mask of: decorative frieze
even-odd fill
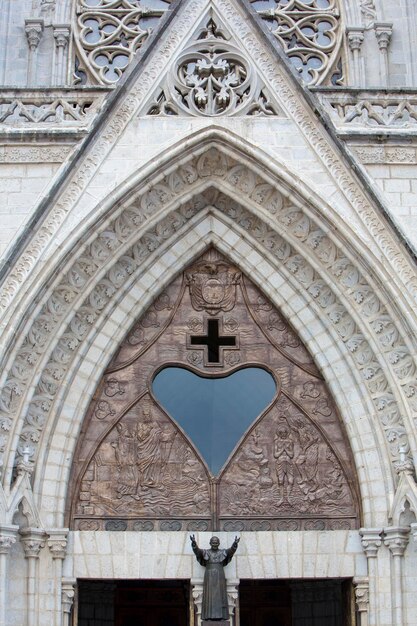
[[[0,132],[2,124],[14,128],[18,127],[61,126],[87,126],[96,115],[105,95],[101,92],[80,92],[65,90],[46,90],[4,90],[0,95]]]
[[[46,145],[40,146],[32,146],[26,145],[12,146],[0,146],[0,163],[61,163],[67,159],[74,149],[72,145],[60,145],[50,146]]]
[[[336,126],[342,131],[346,125],[346,132],[354,128],[373,129],[399,130],[417,128],[417,96],[413,93],[396,93],[378,90],[357,91],[356,89],[336,92],[317,92],[319,96],[329,111]]]
[[[417,164],[417,152],[416,148],[398,145],[399,146],[361,146],[355,145],[350,147],[354,153],[361,162],[365,164]]]

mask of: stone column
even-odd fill
[[[68,529],[48,529],[47,534],[49,535],[48,542],[48,546],[53,559],[55,592],[54,611],[54,626],[62,626],[62,602],[61,595],[62,575],[63,561],[66,555]]]
[[[18,526],[11,525],[11,526],[0,525],[0,626],[6,626],[6,586],[8,579],[8,555],[14,543],[15,543],[18,530]]]
[[[354,589],[355,593],[355,601],[358,613],[359,613],[359,622],[358,626],[368,626],[369,595],[369,583],[368,578],[363,577],[363,578],[353,578]]]
[[[388,49],[392,35],[392,24],[380,22],[379,23],[375,22],[374,27],[379,49],[381,53],[380,74],[380,78],[381,86],[386,87],[389,85],[389,74]]]
[[[63,614],[62,626],[70,626],[71,614],[75,596],[76,584],[76,579],[63,579],[62,582],[61,594],[62,608],[62,616]]]
[[[28,69],[27,76],[28,85],[34,85],[36,81],[37,50],[43,34],[44,26],[44,20],[41,18],[27,18],[25,21],[25,28],[29,49]]]
[[[409,535],[410,531],[409,527],[389,527],[385,529],[385,535],[384,542],[391,552],[391,560],[392,564],[391,571],[391,587],[392,609],[392,626],[403,626],[403,610],[402,573],[403,556],[409,540]]]
[[[39,613],[38,609],[39,597],[39,558],[40,550],[45,546],[46,540],[46,533],[42,529],[36,528],[25,528],[20,531],[21,539],[27,563],[27,626],[38,626],[39,620]]]
[[[67,25],[54,25],[53,29],[53,33],[55,41],[55,54],[54,61],[53,84],[57,86],[62,86],[66,84],[66,50],[68,49],[68,45],[70,33],[70,27]]]
[[[364,81],[363,70],[360,57],[360,50],[364,40],[364,27],[348,27],[346,30],[349,47],[352,52],[353,60],[353,79],[355,87],[362,87]]]
[[[361,528],[359,532],[362,538],[361,543],[367,558],[369,589],[369,609],[368,622],[369,626],[374,626],[378,623],[377,614],[379,609],[378,602],[378,582],[377,559],[378,551],[382,543],[381,534],[382,532],[382,528]]]

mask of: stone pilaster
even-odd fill
[[[374,626],[377,622],[377,615],[379,610],[378,603],[378,582],[377,559],[378,551],[382,544],[382,528],[361,528],[359,532],[362,539],[361,538],[362,547],[367,558],[369,589],[369,626]]]
[[[61,591],[62,613],[63,618],[62,622],[62,626],[70,626],[71,621],[71,613],[74,602],[76,590],[76,579],[62,579]]]
[[[353,578],[354,589],[355,595],[355,602],[359,616],[359,622],[358,626],[368,626],[369,602],[369,582],[368,578],[364,577]]]
[[[65,68],[66,51],[67,53],[70,34],[70,25],[57,25],[59,24],[53,26],[53,33],[55,41],[55,50],[53,74],[53,79],[54,85],[65,85],[66,81]]]
[[[410,527],[389,527],[384,530],[385,534],[384,543],[389,549],[391,553],[391,587],[392,609],[392,626],[403,626],[403,595],[402,590],[403,558],[409,539]]]
[[[39,557],[41,549],[46,545],[46,534],[44,530],[37,528],[26,528],[20,530],[21,540],[27,562],[27,626],[38,626],[39,620],[39,609],[38,605],[39,597]]]
[[[38,47],[42,37],[44,29],[44,20],[41,18],[27,18],[25,21],[25,31],[29,48],[28,71],[27,76],[29,86],[36,83],[36,67]]]
[[[363,79],[364,81],[363,70],[360,58],[360,52],[364,39],[364,27],[359,27],[353,26],[346,29],[347,39],[349,47],[352,53],[353,61],[353,77],[354,85],[358,87],[363,86]]]
[[[54,571],[55,599],[54,614],[55,626],[61,626],[62,622],[62,602],[61,598],[62,578],[63,561],[66,555],[68,529],[48,529],[47,534],[49,535],[48,542],[48,547],[53,559]]]
[[[388,48],[392,37],[393,27],[391,23],[379,22],[375,22],[374,26],[376,39],[377,39],[378,46],[381,53],[380,75],[381,85],[385,87],[389,86],[389,73],[388,52]]]
[[[18,530],[18,527],[13,525],[8,526],[4,525],[0,525],[0,626],[6,626],[6,586],[8,578],[8,568],[9,554],[13,545],[15,544]]]

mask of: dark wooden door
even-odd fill
[[[189,622],[188,609],[188,593],[189,581],[146,581],[144,582],[131,583],[125,582],[119,584],[116,591],[115,606],[115,626],[188,626]]]
[[[240,626],[292,626],[291,609],[291,595],[289,587],[285,582],[275,581],[241,581],[240,590]]]

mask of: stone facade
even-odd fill
[[[108,369],[134,327],[165,290],[197,259],[212,248],[247,277],[290,326],[324,381],[346,439],[352,484],[358,484],[360,523],[347,529],[242,529],[239,550],[227,570],[229,605],[239,626],[239,580],[348,579],[353,584],[358,626],[417,626],[416,579],[417,495],[415,465],[417,458],[416,302],[417,192],[417,19],[415,1],[327,0],[311,11],[311,2],[296,0],[290,18],[285,3],[270,2],[266,10],[247,0],[154,1],[147,14],[140,3],[38,0],[15,3],[4,0],[0,28],[0,206],[0,327],[2,332],[0,386],[0,626],[69,626],[76,623],[78,580],[190,580],[191,621],[199,622],[203,569],[194,559],[186,530],[77,528],[70,516],[73,468],[91,412]],[[235,533],[224,528],[219,533],[223,545],[230,545]],[[209,532],[196,528],[199,545],[208,544]],[[301,24],[300,9],[309,13]]]

